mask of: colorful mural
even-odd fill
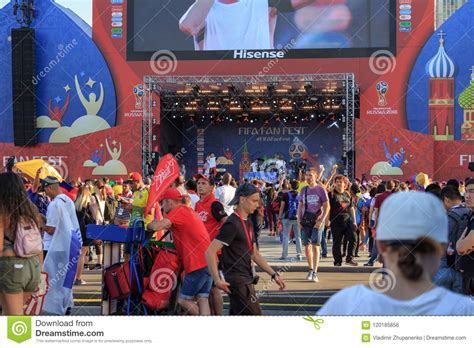
[[[470,174],[466,164],[474,159],[474,108],[473,104],[474,78],[474,1],[468,1],[434,32],[435,0],[397,0],[396,53],[377,52],[370,57],[348,58],[280,59],[276,62],[263,59],[180,61],[164,73],[179,75],[254,75],[264,71],[268,74],[289,74],[354,72],[361,92],[360,119],[356,121],[356,174],[407,179],[420,172],[440,180],[452,177],[463,179]],[[0,44],[0,69],[5,79],[0,79],[0,103],[7,106],[0,110],[0,154],[5,165],[8,156],[15,155],[19,158],[45,157],[67,166],[70,178],[116,175],[140,169],[142,104],[143,100],[143,76],[157,74],[158,61],[127,61],[127,1],[112,4],[109,0],[93,1],[94,28],[90,28],[70,11],[59,6],[52,0],[38,1],[38,15],[33,24],[37,31],[37,73],[39,146],[25,149],[13,146],[11,99],[11,43],[5,39]],[[287,159],[305,157],[317,165],[322,152],[310,145],[305,149],[297,139],[291,139],[282,151]],[[244,141],[238,146],[222,144],[215,152],[220,165],[239,168]],[[211,145],[206,134],[197,133],[192,156],[196,158],[196,169],[201,170],[207,152]],[[0,37],[9,37],[10,28],[17,26],[9,4],[0,10]],[[159,151],[160,129],[159,114],[154,114],[153,149]],[[410,26],[400,19],[400,8],[410,5],[411,17]],[[112,12],[122,12],[121,27],[117,29]],[[254,157],[255,147],[248,141],[249,161]],[[316,144],[317,140],[297,138],[305,144]],[[262,152],[270,157],[273,149]],[[311,11],[317,11],[317,3]]]

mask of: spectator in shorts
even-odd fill
[[[204,224],[209,234],[210,240],[211,241],[217,236],[222,225],[227,220],[227,214],[225,213],[223,205],[215,198],[213,190],[214,190],[214,180],[201,174],[195,175],[195,180],[197,180],[198,190],[199,196],[202,198],[196,203],[195,210],[199,217]],[[210,293],[209,299],[212,315],[222,315],[223,311],[223,300],[220,291],[217,287],[213,286]]]
[[[174,243],[179,257],[182,261],[185,274],[184,280],[181,287],[178,300],[178,304],[190,315],[210,315],[210,308],[208,299],[212,284],[212,278],[207,267],[205,253],[210,243],[209,234],[204,224],[192,209],[182,204],[183,197],[177,189],[169,188],[162,196],[162,206],[166,214],[162,221],[155,220],[148,225],[148,230],[155,231],[167,229],[171,231]]]
[[[38,210],[28,198],[24,189],[22,179],[16,174],[10,172],[0,174],[0,268],[0,304],[2,308],[3,315],[14,315],[18,316],[23,315],[23,305],[39,285],[41,272],[42,253],[28,258],[18,257],[14,251],[14,245],[16,238],[17,229],[20,224],[30,224],[34,229],[39,229],[42,224]]]
[[[358,285],[342,290],[335,295],[323,306],[317,315],[364,315],[378,316],[383,315],[400,316],[411,315],[415,316],[424,315],[474,315],[474,303],[469,297],[460,295],[433,284],[432,279],[438,270],[440,257],[448,241],[448,224],[445,209],[439,199],[430,194],[419,192],[401,192],[389,197],[384,204],[379,216],[377,239],[378,248],[383,257],[386,270],[384,277],[388,277],[384,283],[391,285],[382,292],[378,289],[374,290],[364,285]]]
[[[302,231],[302,238],[309,269],[306,279],[318,282],[317,272],[320,258],[320,249],[321,241],[326,219],[329,212],[329,205],[328,196],[326,190],[316,182],[317,175],[316,170],[312,169],[305,173],[306,182],[308,186],[303,188],[300,194],[298,202],[298,210],[297,219]]]

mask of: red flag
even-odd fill
[[[144,216],[147,216],[153,205],[160,197],[164,192],[179,176],[179,168],[178,163],[174,156],[169,154],[161,158],[154,173],[153,180],[150,189],[149,196],[146,207]]]

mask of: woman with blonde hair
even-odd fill
[[[86,257],[88,253],[92,241],[86,237],[86,228],[88,224],[93,224],[97,223],[93,216],[91,208],[92,196],[90,190],[88,186],[81,186],[78,191],[76,200],[74,204],[80,228],[81,235],[83,243],[82,247],[75,280],[75,285],[83,285],[87,283],[81,278],[84,267]]]

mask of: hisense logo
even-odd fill
[[[267,59],[284,58],[286,52],[283,50],[264,51],[242,50],[234,50],[234,53],[233,58],[236,59]]]

